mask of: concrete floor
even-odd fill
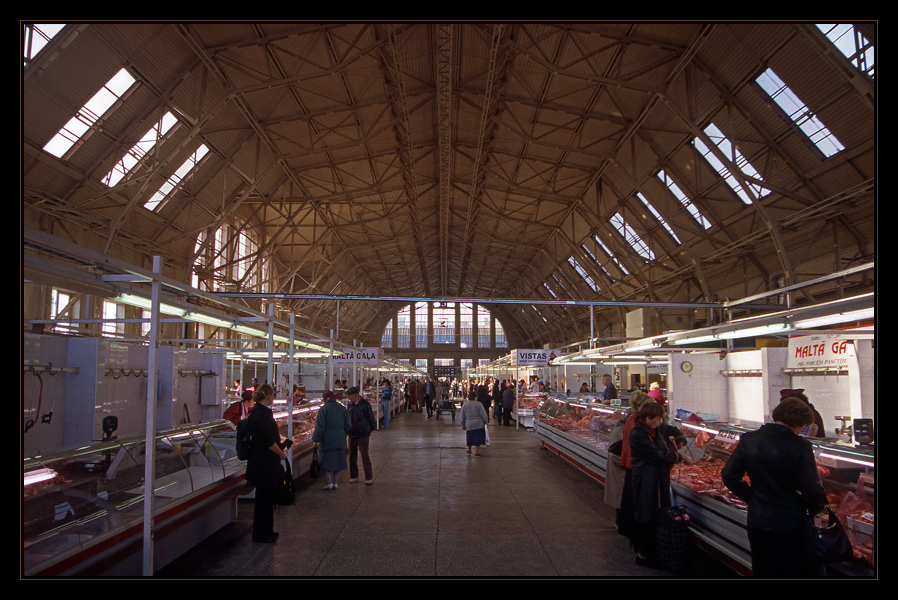
[[[616,532],[613,509],[603,503],[603,487],[542,446],[533,431],[491,425],[491,446],[483,449],[480,459],[466,455],[462,428],[447,415],[428,420],[423,413],[404,413],[394,417],[389,428],[376,431],[370,440],[375,484],[348,483],[348,470],[342,473],[338,491],[323,491],[323,480],[298,479],[297,505],[277,508],[274,528],[281,534],[275,545],[251,542],[252,502],[240,500],[237,519],[156,573],[158,578],[289,577],[336,578],[577,578],[614,577],[618,578],[673,577],[671,573],[637,566],[627,539]],[[685,577],[726,578],[738,576],[716,560],[696,550]]]

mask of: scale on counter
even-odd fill
[[[872,443],[874,439],[873,435],[874,433],[872,419],[865,419],[854,419],[853,424],[854,437],[856,442],[860,445],[868,445]]]

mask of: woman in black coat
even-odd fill
[[[670,470],[674,463],[688,460],[676,451],[676,428],[664,426],[664,411],[662,406],[654,402],[644,402],[640,407],[635,423],[629,434],[629,440],[633,502],[633,532],[632,539],[637,555],[636,561],[638,565],[658,567],[654,556],[655,520],[658,508],[670,506]]]
[[[264,384],[254,391],[255,404],[248,416],[248,426],[252,441],[251,451],[247,461],[245,480],[255,488],[253,527],[252,538],[254,542],[273,543],[279,535],[273,530],[276,492],[283,475],[282,461],[287,457],[282,447],[278,427],[270,407],[274,398],[274,392],[270,385]]]
[[[804,532],[807,511],[813,514],[825,506],[826,498],[810,441],[798,435],[804,427],[814,422],[813,410],[799,398],[792,397],[782,400],[772,413],[773,422],[740,436],[739,442],[721,473],[724,485],[748,504],[747,531],[752,554],[752,571],[755,576],[796,578],[816,575],[814,567],[808,562]],[[747,473],[750,483],[743,478]]]

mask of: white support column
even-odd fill
[[[154,277],[151,288],[150,327],[149,337],[147,390],[146,395],[146,415],[145,438],[143,551],[143,576],[154,576],[154,538],[155,534],[154,515],[155,457],[157,365],[159,330],[160,298],[161,283],[158,277]],[[161,269],[161,256],[153,256],[153,273],[159,276]]]

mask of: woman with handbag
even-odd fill
[[[677,452],[672,433],[664,424],[664,408],[653,401],[644,401],[639,408],[637,417],[628,437],[633,505],[632,541],[636,551],[636,561],[638,565],[659,568],[655,555],[656,514],[660,508],[670,506],[670,468],[678,462],[690,460]]]
[[[254,405],[247,418],[248,428],[252,442],[251,449],[247,462],[245,478],[255,489],[252,538],[253,542],[273,543],[279,537],[273,530],[275,505],[277,501],[277,491],[283,480],[284,471],[281,462],[287,458],[283,448],[278,427],[270,407],[274,399],[274,391],[270,385],[264,384],[253,392]]]
[[[469,400],[463,403],[460,413],[460,422],[466,438],[467,454],[471,456],[471,446],[475,447],[474,457],[480,457],[480,446],[487,444],[487,433],[486,428],[489,422],[489,416],[482,403],[476,400]]]
[[[320,450],[320,469],[324,473],[326,482],[325,490],[333,490],[338,489],[338,473],[348,467],[347,454],[347,436],[351,428],[349,413],[345,407],[337,401],[335,394],[331,391],[325,391],[323,396],[324,402],[317,415],[315,427],[312,438],[316,448]]]
[[[782,400],[772,413],[773,422],[740,436],[739,442],[722,471],[722,480],[726,487],[748,504],[747,528],[752,557],[752,574],[761,577],[805,577],[815,575],[816,568],[809,559],[806,534],[807,512],[814,514],[826,505],[826,496],[818,471],[811,443],[798,434],[803,428],[814,421],[813,413],[808,405],[797,398],[790,397]],[[750,483],[743,478],[747,473]]]

